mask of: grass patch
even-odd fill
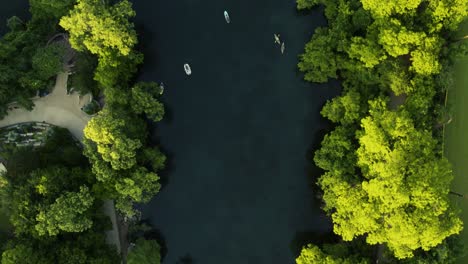
[[[445,141],[445,154],[452,164],[455,177],[452,183],[452,191],[464,194],[468,194],[468,75],[468,58],[464,58],[456,67],[456,80],[455,89],[449,91],[448,102],[452,107],[453,113],[453,120],[450,124],[446,126]],[[462,243],[468,246],[468,199],[452,198],[462,210],[461,216],[465,226],[461,234]],[[459,33],[460,38],[468,34],[468,21],[462,24]],[[462,264],[468,263],[468,255],[460,259],[456,262]]]

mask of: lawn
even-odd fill
[[[452,184],[452,190],[459,193],[468,194],[468,74],[468,59],[463,59],[459,64],[457,70],[457,75],[455,89],[449,91],[448,100],[448,104],[452,107],[453,117],[453,121],[446,126],[445,141],[445,153],[452,164],[455,178]],[[468,245],[468,200],[454,197],[454,201],[458,204],[462,211],[461,216],[464,222],[465,227],[461,234],[464,244]],[[464,36],[468,34],[468,21],[465,21],[459,32],[460,36]],[[458,263],[462,264],[468,263],[468,255],[458,261]]]

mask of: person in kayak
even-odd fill
[[[281,44],[280,39],[280,34],[274,34],[274,37],[275,41],[274,42],[278,44]]]

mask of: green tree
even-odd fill
[[[164,113],[164,107],[162,103],[158,99],[162,92],[161,88],[158,84],[153,82],[147,83],[141,82],[143,83],[137,83],[132,89],[131,94],[132,98],[131,102],[131,106],[133,110],[136,114],[140,114],[145,113],[148,118],[156,122],[162,120]]]
[[[309,244],[302,249],[300,255],[296,260],[296,264],[363,264],[370,263],[369,261],[352,256],[350,257],[341,257],[330,255],[324,252],[317,246]]]
[[[154,171],[158,171],[165,168],[166,156],[161,152],[159,148],[155,147],[152,148],[148,147],[149,148],[144,148],[139,159],[143,165],[149,167]]]
[[[2,253],[1,264],[16,264],[20,263],[29,264],[46,264],[53,263],[53,259],[49,256],[49,257],[44,256],[33,248],[26,244],[19,244],[6,250]]]
[[[141,238],[136,241],[135,247],[130,250],[127,259],[127,264],[160,264],[161,259],[160,254],[160,247],[156,240],[146,240]]]
[[[49,0],[30,0],[30,9],[32,14],[37,17],[38,16],[42,18],[48,18],[52,17],[53,18],[58,19],[67,14],[74,4],[75,4],[76,0],[63,0],[59,1]]]
[[[363,63],[365,67],[372,68],[378,64],[382,61],[386,59],[386,55],[381,46],[377,44],[376,40],[370,40],[366,38],[358,37],[352,37],[350,47],[347,51],[350,58],[357,59]]]
[[[428,250],[440,244],[446,237],[461,231],[462,223],[448,199],[450,182],[453,177],[448,161],[436,155],[436,142],[428,132],[415,129],[407,113],[386,111],[386,104],[380,99],[371,104],[370,116],[362,120],[362,130],[358,134],[360,146],[357,151],[357,164],[364,178],[362,182],[352,182],[342,174],[331,172],[321,177],[319,183],[324,191],[324,199],[327,205],[326,209],[331,212],[334,223],[334,231],[348,241],[360,235],[366,235],[366,239],[369,244],[385,243],[397,258],[411,257],[416,249]]]
[[[38,222],[35,227],[39,234],[40,235],[46,235],[53,236],[59,234],[61,231],[66,232],[81,232],[92,227],[92,222],[86,214],[90,209],[94,202],[94,198],[87,187],[81,186],[79,192],[67,192],[59,196],[54,203],[47,208],[41,208],[36,218]]]
[[[30,173],[22,175],[17,175],[16,179],[9,178],[10,182],[8,191],[10,198],[11,207],[10,220],[15,229],[15,233],[19,235],[31,235],[35,236],[50,235],[55,235],[65,232],[76,232],[90,227],[91,221],[90,210],[94,199],[89,192],[87,188],[81,187],[90,180],[89,171],[78,168],[72,168],[60,167],[51,167],[35,170]]]
[[[144,166],[153,167],[161,167],[164,158],[160,152],[151,150],[143,147],[146,142],[145,124],[143,120],[131,113],[125,112],[121,108],[108,106],[90,121],[84,131],[85,137],[84,141],[85,151],[85,155],[89,158],[92,165],[92,169],[100,183],[99,187],[104,197],[111,198],[116,200],[116,208],[125,215],[130,216],[134,215],[133,202],[148,202],[152,196],[160,190],[159,177],[155,172],[148,171]],[[148,158],[157,158],[160,160],[149,161]]]
[[[114,111],[108,108],[106,108],[93,117],[84,130],[84,135],[85,155],[91,158],[99,154],[98,158],[109,164],[113,170],[122,170],[129,169],[136,164],[137,150],[143,146],[143,141],[145,125],[140,119],[134,119],[131,115],[119,110]]]
[[[364,9],[368,10],[377,18],[386,18],[396,14],[412,15],[416,14],[417,9],[424,0],[389,0],[384,4],[376,0],[361,0]]]
[[[33,69],[37,71],[38,76],[42,79],[47,79],[54,76],[63,70],[63,58],[65,50],[64,46],[60,44],[55,44],[53,43],[43,48],[39,48],[35,54],[32,59],[32,63]]]
[[[333,49],[334,46],[333,41],[327,29],[323,28],[318,28],[313,36],[311,41],[305,46],[305,53],[300,56],[300,61],[298,65],[300,70],[305,73],[304,80],[315,82],[326,82],[330,78],[336,78],[337,64],[336,58],[337,56]]]
[[[77,0],[77,3],[69,15],[61,18],[60,25],[69,32],[71,45],[79,51],[83,51],[87,50],[101,57],[111,57],[117,55],[129,55],[133,47],[137,42],[136,33],[129,19],[135,16],[134,12],[129,1],[123,0],[114,5],[107,5],[107,1],[95,0]]]
[[[350,90],[343,95],[339,97],[337,97],[326,103],[321,112],[322,116],[323,116],[336,123],[340,123],[344,125],[347,125],[355,123],[361,118],[364,113],[365,105],[361,101],[361,97],[358,91]]]

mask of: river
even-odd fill
[[[135,20],[145,61],[139,80],[163,81],[166,87],[164,96],[167,112],[165,120],[154,127],[153,137],[169,156],[168,170],[162,174],[164,186],[161,192],[147,205],[143,207],[143,215],[159,230],[167,248],[164,263],[171,264],[184,260],[188,263],[213,264],[251,264],[293,263],[301,242],[310,234],[329,231],[331,226],[315,201],[311,186],[319,173],[311,165],[311,157],[307,155],[311,147],[317,147],[328,124],[318,114],[325,101],[337,95],[339,90],[336,84],[316,85],[304,82],[297,68],[298,57],[317,26],[327,25],[321,10],[317,9],[307,13],[297,13],[294,1],[248,0],[213,0],[143,1],[133,1],[137,16]],[[285,54],[281,54],[279,45],[274,43],[273,33],[278,33],[285,42]],[[192,76],[185,75],[183,63],[190,63]],[[225,23],[223,10],[230,12],[231,24]]]
[[[167,112],[165,120],[153,128],[152,135],[154,141],[160,144],[169,157],[168,168],[162,175],[164,185],[162,191],[148,204],[142,207],[143,215],[160,232],[165,249],[164,263],[235,264],[282,264],[293,263],[301,245],[311,238],[320,239],[321,235],[330,231],[331,224],[321,211],[312,187],[320,172],[312,166],[311,149],[316,148],[329,124],[318,114],[324,102],[338,94],[339,88],[336,83],[317,85],[304,82],[297,68],[298,57],[316,27],[327,24],[321,10],[317,9],[307,13],[297,13],[294,1],[249,0],[204,0],[152,1],[134,0],[137,15],[135,21],[139,34],[140,46],[145,55],[145,63],[139,75],[140,80],[163,81],[166,88],[163,98]],[[4,2],[0,10],[1,21],[14,14],[25,17],[27,0]],[[285,53],[281,54],[279,46],[274,43],[273,33],[279,33],[285,42]],[[183,63],[190,63],[193,72],[191,76],[184,75]],[[223,16],[224,9],[230,13],[231,23],[227,25]],[[5,24],[1,22],[0,32],[5,33]]]

